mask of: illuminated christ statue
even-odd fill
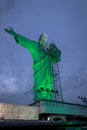
[[[31,40],[18,34],[10,27],[9,29],[5,29],[5,31],[12,35],[14,38],[16,42],[17,43],[25,48],[31,53],[33,59],[33,63],[34,77],[33,75],[34,79],[34,93],[35,101],[41,100],[42,99],[53,100],[53,96],[52,94],[54,78],[52,66],[52,63],[56,63],[56,62],[60,61],[60,57],[61,51],[58,49],[57,48],[54,44],[50,44],[48,49],[46,46],[48,37],[47,36],[45,33],[41,34],[39,38],[38,42],[33,40]]]

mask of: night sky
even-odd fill
[[[19,104],[27,105],[33,102],[33,84],[34,86],[33,77],[33,68],[32,70],[33,61],[30,53],[24,48],[16,43],[13,37],[5,32],[4,29],[7,28],[12,27],[15,31],[17,33],[22,35],[23,36],[32,40],[38,41],[39,36],[44,32],[48,35],[48,42],[49,44],[53,41],[60,50],[62,51],[61,56],[61,61],[59,64],[60,73],[63,95],[64,101],[69,102],[82,104],[81,100],[77,98],[79,97],[77,96],[87,97],[87,0],[0,0],[0,102],[3,103]]]

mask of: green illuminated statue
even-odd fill
[[[53,100],[53,96],[52,94],[53,88],[54,76],[52,66],[52,64],[60,61],[60,57],[61,51],[58,49],[57,48],[54,44],[50,44],[48,49],[46,46],[48,37],[47,36],[45,33],[41,34],[38,41],[39,42],[31,40],[18,34],[10,27],[9,29],[5,29],[5,31],[12,35],[17,43],[25,48],[31,53],[33,60],[34,79],[34,93],[35,101],[37,101],[42,99]]]

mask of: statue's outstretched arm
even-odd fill
[[[29,50],[32,51],[33,48],[34,50],[35,42],[36,41],[33,41],[29,39],[28,39],[25,37],[21,36],[21,35],[16,33],[10,26],[9,29],[5,29],[5,31],[13,36],[16,42]]]

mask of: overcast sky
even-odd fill
[[[61,61],[59,64],[60,73],[63,95],[64,101],[76,103],[81,103],[80,99],[78,99],[78,96],[87,97],[87,0],[0,0],[0,102],[16,104],[22,104],[27,105],[33,102],[33,71],[32,67],[33,63],[31,55],[26,49],[16,43],[12,36],[8,34],[4,31],[5,28],[9,28],[10,25],[15,31],[16,32],[26,37],[27,38],[38,41],[39,36],[44,32],[47,33],[48,37],[48,41],[49,45],[53,40],[57,46],[62,52],[61,57]]]

